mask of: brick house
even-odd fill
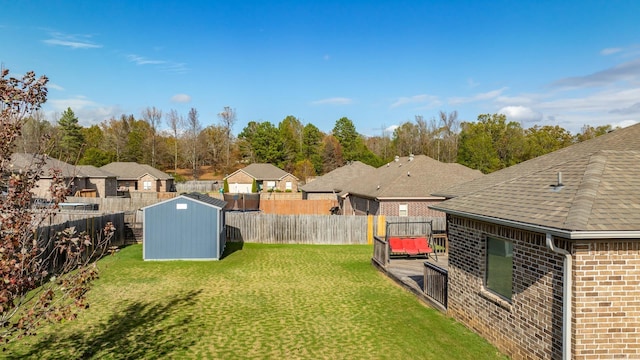
[[[429,206],[444,201],[446,197],[429,195],[438,189],[452,185],[469,181],[484,176],[481,172],[456,163],[443,163],[424,155],[411,155],[407,157],[397,157],[391,162],[371,171],[348,183],[339,195],[343,215],[370,215],[444,217],[444,213],[430,209]]]
[[[153,192],[171,192],[175,191],[174,181],[173,177],[147,164],[139,164],[135,162],[113,162],[103,166],[99,169],[115,174],[117,177],[118,191]]]
[[[282,192],[298,192],[298,178],[291,174],[271,164],[261,163],[254,163],[236,171],[224,178],[229,185],[229,193],[251,193],[252,186],[254,179],[256,182],[260,193],[261,192],[277,191]]]
[[[301,189],[303,199],[312,200],[326,199],[331,200],[337,200],[337,195],[345,189],[353,182],[358,181],[376,168],[358,161],[354,161],[325,174],[299,188]]]
[[[115,175],[91,166],[75,166],[65,162],[50,157],[25,153],[13,153],[11,160],[14,171],[33,171],[37,170],[39,161],[43,162],[40,175],[32,191],[34,198],[51,199],[52,195],[49,189],[53,180],[52,171],[60,171],[60,174],[68,186],[68,194],[73,196],[87,191],[91,192],[91,197],[104,197],[115,195],[116,191],[116,179]]]
[[[431,207],[446,213],[449,244],[448,290],[448,314],[482,335],[514,359],[640,359],[640,217],[640,123],[557,151],[490,174],[461,186],[454,186],[438,194],[453,198]]]

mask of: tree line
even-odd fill
[[[138,117],[131,114],[105,120],[99,124],[83,127],[70,107],[53,124],[46,120],[42,112],[36,112],[26,119],[17,147],[20,152],[34,152],[45,138],[48,143],[48,155],[75,164],[101,166],[114,161],[131,161],[148,164],[176,175],[179,169],[190,169],[188,176],[197,180],[205,166],[217,176],[224,176],[249,163],[271,163],[304,180],[310,176],[321,175],[352,161],[359,161],[377,167],[391,160],[395,155],[423,154],[443,162],[456,162],[489,173],[610,131],[612,126],[593,127],[585,125],[580,133],[573,135],[558,125],[523,128],[519,122],[509,121],[503,114],[481,114],[474,122],[460,122],[456,111],[448,113],[442,112],[428,120],[418,114],[413,121],[406,121],[391,131],[374,136],[364,136],[358,132],[353,122],[347,117],[339,118],[330,132],[325,133],[311,123],[303,124],[299,118],[289,115],[278,123],[250,121],[235,137],[232,131],[237,119],[236,109],[225,106],[217,116],[219,123],[203,127],[198,110],[192,107],[185,116],[173,109],[165,113],[155,107],[146,107]]]

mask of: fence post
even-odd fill
[[[368,215],[367,218],[367,244],[369,245],[373,244],[373,240],[374,220],[374,216],[372,215]]]

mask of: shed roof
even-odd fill
[[[640,231],[640,140],[640,124],[623,129],[619,129],[607,134],[557,151],[499,171],[465,185],[467,189],[456,187],[447,190],[447,194],[457,194],[459,196],[431,207],[441,211],[517,223],[549,228],[570,232],[617,232]]]
[[[196,192],[191,192],[193,193],[187,193],[183,194],[183,196],[191,198],[220,208],[224,208],[226,206],[227,202],[223,200],[211,197],[205,194],[200,193]]]
[[[147,174],[159,180],[165,180],[172,179],[171,176],[147,164],[141,164],[134,162],[113,162],[103,166],[100,169],[107,171],[116,175],[119,179],[126,180],[135,180],[140,178]]]
[[[362,178],[375,169],[375,168],[359,161],[355,161],[347,164],[321,176],[301,187],[301,190],[308,193],[315,192],[340,192],[352,182]]]
[[[203,203],[209,206],[217,208],[222,209],[226,206],[227,202],[219,199],[214,198],[202,193],[192,192],[194,193],[185,193],[173,198],[167,199],[163,201],[142,208],[142,210],[160,205],[168,202],[172,202],[176,200],[176,199],[185,198]]]
[[[398,198],[430,198],[433,192],[451,184],[463,183],[483,176],[482,172],[454,163],[444,163],[431,158],[425,155],[417,155],[406,157],[398,157],[393,161],[374,170],[370,173],[351,182],[342,192],[369,198],[383,199]]]
[[[255,163],[249,165],[242,169],[240,169],[229,175],[225,177],[225,179],[230,177],[235,174],[239,172],[243,172],[250,176],[258,181],[273,180],[279,180],[289,175],[297,179],[296,177],[285,171],[271,164],[265,163]]]

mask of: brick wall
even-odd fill
[[[606,241],[580,242],[575,244],[574,271],[574,316],[573,325],[575,333],[574,350],[575,359],[640,359],[640,241],[636,240],[625,241]]]
[[[544,234],[533,233],[457,217],[448,216],[449,240],[449,265],[448,314],[483,336],[505,353],[514,359],[561,359],[562,349],[562,288],[563,258],[546,249]],[[484,288],[485,271],[486,239],[487,235],[493,236],[513,241],[513,294],[510,302],[492,293]]]
[[[385,200],[380,202],[380,211],[379,215],[395,216],[399,216],[399,204],[408,204],[408,216],[440,217],[445,217],[445,213],[429,209],[428,206],[434,205],[442,201],[440,200],[416,200],[394,201]]]

